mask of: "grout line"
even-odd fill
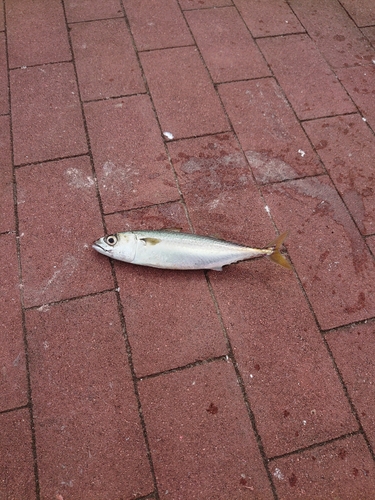
[[[22,267],[20,251],[20,241],[19,220],[17,198],[17,190],[16,173],[14,161],[14,142],[12,122],[12,111],[10,81],[7,21],[5,1],[3,0],[4,21],[5,35],[5,45],[8,85],[9,126],[12,170],[13,192],[13,201],[15,232],[15,238],[17,258],[18,275],[19,293],[19,297],[21,309],[22,337],[24,349],[28,405],[30,423],[31,443],[31,449],[33,460],[33,468],[35,487],[35,492],[36,500],[40,500],[40,487],[38,466],[37,457],[36,439],[31,382],[31,376],[29,362],[29,354],[27,334],[25,310],[24,306],[23,285]]]
[[[350,432],[334,438],[321,442],[317,443],[289,452],[271,457],[267,460],[270,462],[285,458],[288,458],[292,456],[301,454],[307,451],[309,451],[331,444],[337,442],[342,441],[353,436],[362,435],[361,430]]]
[[[219,361],[227,360],[228,356],[224,354],[224,355],[214,357],[205,359],[201,359],[187,364],[182,366],[180,366],[163,371],[149,374],[142,376],[136,378],[138,382],[146,380],[155,378],[161,376],[168,375],[172,373],[180,372],[188,369],[212,363]]]

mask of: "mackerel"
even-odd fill
[[[278,236],[276,240],[263,248],[254,248],[214,238],[187,233],[166,230],[150,231],[132,231],[122,232],[102,237],[93,243],[93,248],[100,253],[114,259],[134,264],[164,269],[183,270],[192,270],[207,269],[221,271],[224,266],[241,261],[266,256],[283,267],[290,269],[291,265],[287,259],[281,254],[280,249],[287,235],[286,232]]]

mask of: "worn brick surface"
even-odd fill
[[[293,274],[267,260],[251,261],[227,268],[223,273],[210,274],[210,278],[246,389],[261,437],[268,457],[279,455],[356,430],[358,426],[351,412],[338,378],[313,318],[309,311],[303,294]]]
[[[354,106],[332,71],[308,35],[290,35],[281,37],[263,39],[257,40],[260,48],[297,114],[300,119],[309,119],[355,111]]]
[[[256,188],[249,168],[236,140],[231,133],[184,140],[167,144],[169,149],[173,164],[178,176],[179,184],[188,208],[190,218],[197,233],[209,235],[253,246],[262,246],[272,239],[273,231],[272,224],[265,210],[265,205]]]
[[[362,33],[366,36],[374,48],[375,46],[375,26],[369,26],[371,27],[366,27],[361,29]]]
[[[370,234],[375,233],[375,179],[373,171],[373,160],[375,156],[375,136],[358,114],[340,117],[328,118],[304,123],[304,127],[323,161],[330,175],[360,230],[364,234]]]
[[[326,338],[335,358],[339,370],[348,389],[349,395],[357,411],[359,418],[373,448],[375,444],[375,379],[373,367],[373,363],[375,352],[374,341],[375,327],[374,320],[367,323],[346,328],[339,331],[327,334]]]
[[[66,29],[63,8],[60,0],[35,0],[32,2],[26,2],[22,0],[6,0],[5,4],[6,8],[6,14],[8,45],[9,63],[11,68],[25,66],[70,60],[71,56]]]
[[[0,490],[0,498],[5,499],[12,499],[33,500],[37,499],[34,475],[34,470],[29,412],[26,408],[16,411],[0,415]]]
[[[203,271],[189,272],[168,271],[135,266],[123,263],[116,263],[115,267],[126,320],[127,332],[132,350],[134,366],[138,377],[186,365],[199,360],[227,354],[226,343],[215,308],[208,289]],[[109,233],[134,229],[159,229],[165,227],[181,228],[188,232],[187,220],[180,204],[167,204],[159,208],[155,207],[105,217]]]
[[[9,116],[0,116],[0,185],[0,232],[10,231],[15,229],[13,198],[13,180],[11,158],[10,129]]]
[[[375,67],[354,67],[337,70],[337,75],[364,117],[369,123],[373,130],[375,130]]]
[[[4,5],[2,2],[0,5],[0,31],[3,31],[5,29],[4,16]]]
[[[113,293],[85,298],[39,310],[27,311],[27,324],[36,440],[41,498],[55,498],[59,495],[64,498],[128,498],[141,496],[151,492],[153,488],[130,372],[126,362],[127,355],[115,297]],[[100,308],[100,321],[96,315]]]
[[[219,86],[219,92],[235,131],[240,141],[256,179],[260,184],[322,173],[322,169],[317,157],[277,83],[272,79],[264,79],[255,81],[230,83]]]
[[[26,369],[21,311],[19,300],[18,262],[17,258],[15,237],[13,233],[5,235],[0,235],[0,241],[2,250],[1,254],[0,267],[1,271],[0,278],[0,328],[2,340],[1,342],[0,359],[1,372],[0,377],[0,411],[2,411],[27,404],[28,400],[28,392]]]
[[[370,249],[374,256],[375,258],[375,236],[373,236],[366,239],[367,243],[368,244]]]
[[[271,75],[268,67],[237,11],[233,6],[219,9],[205,9],[186,12],[186,17],[195,39],[209,70],[214,82],[221,82],[261,77]]]
[[[183,10],[207,8],[210,7],[221,7],[225,6],[232,5],[232,1],[230,0],[179,0],[180,5]]]
[[[273,498],[262,463],[235,373],[230,363],[219,361],[187,370],[141,381],[139,387],[141,398],[161,499],[175,498],[184,499],[200,498],[235,499],[255,498]]]
[[[327,329],[372,317],[375,312],[375,303],[373,299],[375,291],[375,263],[350,216],[336,191],[325,175],[264,187],[263,192],[278,227],[289,227],[294,228],[287,244],[290,255],[321,327]]]
[[[179,6],[177,0],[164,0],[156,2],[152,0],[125,0],[124,5],[135,41],[138,50],[146,50],[180,46],[193,44],[193,40],[182,14]]]
[[[141,60],[163,132],[169,132],[176,138],[227,131],[229,126],[219,100],[211,84],[209,76],[201,61],[196,49],[192,47],[184,47],[145,53],[140,53]]]
[[[123,16],[120,0],[107,0],[104,2],[101,0],[64,0],[65,9],[68,22],[73,22],[86,21],[110,18],[119,17]]]
[[[85,108],[95,167],[104,209],[106,213],[179,199],[179,195],[173,173],[167,157],[158,125],[148,95],[130,97],[108,101],[88,103]]]
[[[6,49],[5,37],[4,33],[0,33],[0,114],[5,114],[9,112],[8,82],[7,68]]]
[[[362,436],[357,435],[306,451],[300,454],[287,457],[272,462],[271,471],[275,479],[275,484],[279,498],[307,499],[316,500],[323,498],[331,500],[337,499],[344,500],[350,500],[354,498],[370,499],[373,495],[375,485],[374,476],[374,464]]]
[[[26,306],[35,306],[113,287],[109,264],[102,261],[96,253],[92,251],[91,244],[103,230],[89,160],[86,156],[22,168],[17,171],[18,195],[18,206],[20,233],[21,261],[23,270],[24,298]],[[41,189],[43,193],[43,203],[40,202]]]
[[[355,22],[360,26],[367,26],[375,24],[375,6],[372,0],[360,0],[356,2],[352,2],[351,0],[341,0],[342,5],[346,8],[349,13],[354,19]]]
[[[71,27],[71,36],[76,63],[81,96],[83,100],[100,99],[144,92],[145,88],[137,58],[133,48],[131,38],[123,18],[108,20],[74,24]]]
[[[14,146],[14,161],[16,165],[52,159],[70,155],[75,155],[87,152],[86,140],[73,67],[69,62],[60,64],[48,65],[12,71],[10,79],[11,89],[12,123]]]
[[[271,2],[264,2],[261,0],[233,0],[235,5],[243,18],[249,29],[254,37],[272,36],[306,31],[304,29],[285,0],[274,0]]]
[[[291,0],[290,5],[310,35],[316,43],[316,45],[330,65],[337,68],[344,67],[370,64],[375,55],[375,51],[348,15],[339,2],[335,0],[328,2],[324,0],[310,0],[302,3],[295,0]]]

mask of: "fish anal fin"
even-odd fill
[[[210,270],[221,271],[224,269],[221,267],[211,267]]]
[[[163,228],[160,230],[171,232],[182,232],[182,228],[178,227],[165,227],[167,228]]]

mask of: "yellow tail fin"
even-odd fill
[[[288,235],[288,232],[285,232],[278,236],[276,240],[269,245],[268,244],[268,248],[273,248],[273,252],[269,256],[272,261],[288,269],[292,269],[292,267],[289,261],[281,254],[280,249],[284,241]]]

